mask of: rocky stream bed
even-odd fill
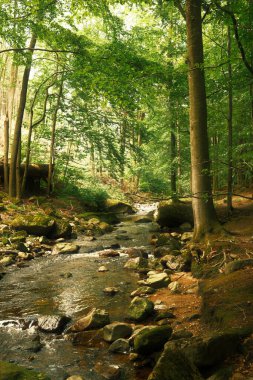
[[[28,248],[27,252],[5,253],[2,259],[2,277],[0,284],[0,380],[24,379],[81,380],[199,380],[205,378],[211,380],[224,380],[232,378],[233,369],[222,364],[227,357],[236,353],[243,340],[250,336],[249,326],[234,326],[229,330],[223,331],[216,327],[209,329],[200,322],[201,306],[198,279],[192,277],[191,272],[198,265],[202,252],[186,245],[191,236],[189,223],[185,224],[176,232],[161,231],[159,225],[150,219],[150,211],[156,209],[155,205],[139,205],[136,215],[123,215],[113,227],[92,217],[85,225],[86,233],[80,228],[76,239],[67,241],[56,235],[53,246],[46,237],[41,237],[36,251],[29,249],[29,236],[25,237]],[[93,234],[87,233],[87,224],[100,230],[95,239]],[[211,298],[214,290],[207,288],[206,304]],[[228,268],[228,275],[234,275],[234,269]],[[246,269],[252,262],[242,262]],[[24,366],[24,370],[14,364]],[[246,344],[250,345],[252,341],[248,340]]]

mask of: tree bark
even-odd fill
[[[207,128],[207,112],[204,67],[203,43],[202,36],[201,7],[201,0],[186,0],[187,45],[189,72],[188,76],[189,88],[190,112],[190,133],[191,155],[192,194],[192,203],[194,219],[194,239],[199,240],[207,234],[216,231],[220,227],[214,207],[212,195],[210,170],[209,151]]]
[[[4,188],[6,192],[8,192],[9,178],[9,167],[8,163],[9,155],[9,119],[8,112],[7,110],[4,124]]]
[[[50,195],[52,189],[53,169],[54,165],[55,147],[55,137],[56,131],[57,117],[63,92],[63,90],[64,74],[62,74],[59,90],[57,97],[57,100],[55,110],[53,115],[52,126],[51,138],[50,153],[49,163],[48,178],[48,183],[47,194]]]
[[[228,138],[228,161],[227,184],[227,211],[228,215],[231,215],[233,210],[232,202],[233,182],[233,156],[232,152],[233,146],[233,99],[232,76],[231,53],[231,35],[230,26],[228,26],[228,43],[227,50],[229,63],[228,64],[228,116],[227,120]],[[228,4],[229,6],[229,1]]]
[[[9,180],[9,197],[16,197],[16,168],[18,157],[18,153],[21,140],[21,132],[24,113],[26,102],[28,86],[29,79],[32,61],[32,52],[31,52],[26,66],[24,72],[22,81],[22,85],[19,104],[16,120],[13,138],[11,153],[10,171]],[[36,37],[37,36],[33,35],[30,42],[29,48],[33,49],[36,44]]]
[[[176,143],[175,126],[172,126],[170,139],[171,141],[170,160],[171,167],[170,170],[170,175],[171,191],[172,201],[176,201],[178,199],[177,188],[177,166],[175,161],[176,161],[177,146]]]
[[[27,141],[26,155],[25,164],[24,174],[23,176],[21,190],[21,196],[25,193],[26,184],[28,169],[30,163],[31,147],[32,134],[34,127],[35,127],[41,123],[45,118],[46,114],[47,103],[48,97],[49,96],[48,89],[52,85],[48,86],[46,90],[46,94],[44,102],[43,113],[40,119],[38,120],[34,123],[33,120],[34,109],[35,99],[34,100],[31,107],[30,112],[30,117],[28,134]]]

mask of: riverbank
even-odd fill
[[[190,242],[191,232],[167,230],[162,231],[150,218],[150,207],[138,206],[141,215],[118,216],[112,225],[99,218],[98,214],[84,212],[70,205],[57,211],[59,216],[55,220],[63,219],[72,226],[71,240],[65,241],[43,237],[40,249],[49,249],[40,257],[35,255],[34,260],[22,257],[3,268],[6,274],[0,282],[1,294],[1,319],[7,323],[0,330],[2,345],[0,359],[11,360],[23,365],[47,373],[52,380],[66,379],[70,375],[78,375],[85,379],[123,379],[135,380],[146,379],[165,380],[163,370],[170,376],[170,371],[163,366],[166,355],[179,355],[186,362],[191,361],[191,372],[187,372],[190,378],[250,379],[253,373],[252,359],[250,355],[252,324],[252,241],[250,222],[252,217],[251,201],[237,201],[235,217],[224,225],[228,230],[236,229],[234,234],[197,245]],[[38,324],[38,318],[45,316],[63,315],[71,319],[66,328],[72,327],[81,318],[88,315],[92,308],[109,313],[110,322],[127,322],[132,328],[130,339],[123,337],[124,353],[114,353],[109,350],[110,344],[104,340],[103,326],[90,329],[89,325],[80,331],[69,334],[63,329],[61,333],[45,332]],[[64,243],[78,245],[78,253],[52,254],[56,245]],[[188,353],[193,351],[206,353],[201,362]],[[175,370],[169,379],[182,379],[182,362],[179,371]],[[222,345],[225,354],[220,357],[215,354],[216,347]],[[139,348],[143,339],[151,343],[151,348]],[[129,317],[129,312],[135,307],[130,304],[138,302],[138,309]],[[148,327],[142,339],[141,334],[140,325]],[[168,334],[165,342],[160,338],[160,326],[163,334]],[[100,223],[108,225],[106,231],[101,232]],[[29,209],[18,204],[19,211],[23,207],[25,214]],[[146,312],[145,304],[149,300],[148,306],[150,313]],[[160,344],[154,346],[158,335]],[[214,358],[206,362],[208,354]],[[140,304],[144,314],[140,317]],[[11,215],[15,220],[17,210]],[[32,326],[23,321],[33,321]],[[163,344],[167,341],[165,348],[162,354]]]

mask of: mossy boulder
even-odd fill
[[[132,301],[129,307],[128,311],[128,315],[129,319],[139,322],[144,320],[153,314],[154,310],[154,306],[153,302],[147,299],[139,297],[135,297]]]
[[[55,223],[54,227],[50,235],[51,238],[55,239],[62,238],[67,238],[65,239],[71,238],[72,232],[72,227],[68,221],[64,220],[56,220]]]
[[[236,260],[229,263],[225,266],[224,271],[225,274],[229,274],[236,271],[243,269],[247,267],[253,267],[253,259],[245,259],[241,260]]]
[[[9,238],[11,244],[16,243],[25,242],[28,235],[27,231],[21,230],[19,231],[17,231],[11,234]]]
[[[134,340],[134,349],[137,353],[145,355],[158,351],[162,350],[164,345],[168,340],[170,337],[172,333],[172,329],[171,327],[167,325],[163,326],[159,326],[146,330],[145,329],[140,331],[136,336]]]
[[[26,369],[22,367],[12,363],[1,361],[0,362],[0,380],[49,380],[51,379],[47,376],[41,373]]]
[[[162,354],[149,377],[148,380],[200,380],[204,380],[200,373],[196,367],[184,354],[177,346],[174,342],[170,342],[165,345],[165,348]]]
[[[247,268],[225,275],[221,275],[213,279],[206,280],[200,283],[200,293],[202,296],[202,312],[201,312],[203,321],[208,324],[213,328],[231,329],[236,330],[240,329],[253,331],[253,305],[252,301],[253,297],[253,283],[252,268]]]
[[[53,232],[55,225],[55,220],[51,217],[41,213],[37,213],[39,214],[31,214],[18,216],[13,220],[12,220],[10,224],[12,228],[18,231],[22,230],[27,232],[29,234],[37,236],[45,236],[49,237]]]
[[[105,201],[105,205],[104,206],[106,211],[111,213],[120,214],[126,214],[124,213],[130,214],[134,214],[135,212],[134,208],[128,203],[120,200],[114,199],[110,199],[110,198]]]
[[[192,207],[191,203],[175,202],[167,201],[163,201],[159,203],[157,211],[155,218],[156,222],[162,227],[169,227],[171,228],[176,227],[180,227],[184,223],[189,223],[193,226],[193,216]]]

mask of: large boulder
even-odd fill
[[[111,344],[109,348],[109,352],[118,353],[129,353],[130,349],[130,346],[128,340],[120,338],[121,339],[118,339]]]
[[[168,227],[172,228],[174,227],[178,227],[184,223],[187,222],[193,225],[193,216],[192,207],[190,203],[176,202],[163,201],[159,203],[155,217],[156,222],[163,227]]]
[[[25,368],[12,363],[1,361],[0,362],[0,380],[50,380],[50,378],[43,374],[38,372],[33,371],[29,369],[25,369]]]
[[[12,220],[10,224],[12,228],[19,231],[20,230],[25,231],[29,234],[39,236],[44,236],[48,237],[52,234],[55,227],[55,220],[50,216],[43,214],[37,213],[39,214],[30,214],[17,216],[14,220]]]
[[[171,327],[167,325],[164,326],[159,326],[155,327],[145,330],[145,329],[140,331],[136,336],[134,340],[134,349],[137,353],[145,355],[158,351],[162,350],[164,345],[168,340],[170,337],[172,333],[172,329]]]
[[[104,340],[108,342],[112,342],[120,338],[128,338],[132,333],[132,328],[130,324],[118,322],[114,322],[110,324],[105,326],[103,329],[103,336]]]
[[[165,345],[165,348],[162,354],[153,370],[148,379],[149,380],[203,380],[203,379],[195,365],[191,362],[177,346],[174,342],[170,342]]]
[[[81,331],[97,329],[104,327],[106,325],[110,324],[110,321],[109,314],[107,311],[94,308],[87,314],[87,315],[81,318],[68,328],[67,332],[81,332]]]
[[[55,223],[55,225],[50,237],[54,239],[63,238],[67,238],[65,239],[71,238],[72,232],[72,227],[68,221],[62,220],[57,220]]]
[[[120,214],[125,213],[130,214],[134,214],[135,212],[134,208],[129,204],[123,201],[122,201],[115,199],[107,199],[105,203],[105,208],[107,212],[111,213]]]
[[[144,299],[140,297],[135,297],[132,301],[129,307],[128,312],[128,317],[132,320],[139,322],[144,320],[148,317],[153,314],[154,309],[154,305],[153,302],[147,299]]]

